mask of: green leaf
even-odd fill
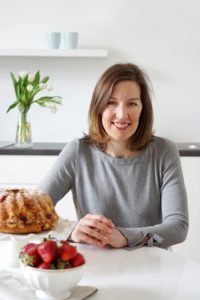
[[[27,104],[27,99],[25,94],[22,94],[20,98],[20,103],[21,103],[26,106]]]
[[[40,79],[40,74],[39,69],[35,74],[35,78],[33,82],[33,86],[36,87],[39,85]]]
[[[20,87],[17,83],[16,92],[17,90],[17,96],[18,94],[17,98],[19,101],[20,97]]]
[[[34,102],[43,101],[44,102],[48,102],[53,98],[55,97],[49,96],[45,96],[43,97],[42,97],[36,100],[34,100]]]
[[[13,73],[11,72],[10,72],[13,84],[15,92],[17,98],[18,100],[18,94],[19,96],[18,91],[18,83]]]
[[[54,96],[55,97],[49,96],[45,96],[47,97],[42,97],[38,99],[33,101],[34,104],[34,102],[42,106],[45,106],[45,103],[49,103],[62,104],[56,100],[53,99],[56,97],[60,98],[62,97]]]
[[[41,81],[41,83],[45,83],[49,80],[49,76],[44,77]]]
[[[12,109],[16,107],[18,105],[19,101],[17,99],[15,102],[11,104],[7,110],[7,113]]]
[[[45,105],[46,107],[45,102],[34,102],[36,103],[42,107],[45,107]]]

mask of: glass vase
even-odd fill
[[[15,147],[24,148],[32,147],[33,143],[32,142],[31,123],[28,121],[27,120],[27,113],[20,112],[19,119],[17,123],[16,134],[15,143]]]

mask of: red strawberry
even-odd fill
[[[39,265],[37,268],[42,269],[51,269],[51,267],[49,263],[43,262],[40,264]]]
[[[28,249],[33,247],[34,246],[38,244],[33,243],[29,242],[31,243],[27,243],[22,249],[21,248],[20,255],[23,254],[25,254]]]
[[[75,258],[71,260],[71,263],[72,267],[76,267],[81,265],[85,263],[85,261],[84,257],[81,253],[77,253],[76,257]]]
[[[38,246],[38,252],[43,261],[47,263],[50,263],[57,257],[58,253],[58,249],[56,241],[52,240],[47,240],[43,242]]]
[[[70,245],[68,241],[66,240],[61,240],[60,243],[62,245],[67,244],[65,245]]]
[[[61,259],[61,260],[65,262],[69,260],[74,258],[77,254],[77,251],[75,247],[69,244],[64,244],[60,247],[59,252],[59,256]]]
[[[22,261],[25,265],[34,266],[32,267],[37,267],[41,260],[39,255],[38,252],[38,245],[33,243],[27,243],[22,249],[20,253],[20,257]]]
[[[59,248],[63,245],[66,244],[66,245],[70,245],[68,241],[66,240],[61,240],[57,241],[57,244]]]

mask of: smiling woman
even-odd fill
[[[73,140],[63,149],[51,171],[41,183],[38,188],[49,194],[55,203],[71,190],[79,221],[74,228],[69,238],[73,241],[87,243],[99,246],[110,246],[116,248],[126,247],[131,248],[154,245],[165,248],[181,242],[186,238],[188,229],[188,220],[187,199],[179,155],[174,143],[166,139],[154,136],[152,132],[153,116],[148,77],[137,65],[130,64],[117,64],[112,66],[104,72],[97,83],[93,93],[89,111],[89,132],[82,138]]]

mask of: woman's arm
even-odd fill
[[[188,212],[187,198],[179,154],[176,148],[172,142],[168,142],[164,150],[165,152],[163,161],[162,166],[162,179],[160,192],[161,198],[161,208],[162,222],[153,226],[142,227],[132,228],[118,228],[124,235],[128,240],[128,246],[133,247],[137,246],[148,234],[149,238],[148,243],[149,246],[156,245],[164,248],[184,241],[187,235],[189,223]]]
[[[77,164],[76,160],[77,144],[76,140],[75,140],[66,145],[62,151],[57,158],[56,161],[53,166],[42,181],[40,183],[37,188],[42,191],[47,193],[52,199],[55,205],[60,199],[62,199],[65,195],[69,190],[70,190],[74,180],[76,172]]]

